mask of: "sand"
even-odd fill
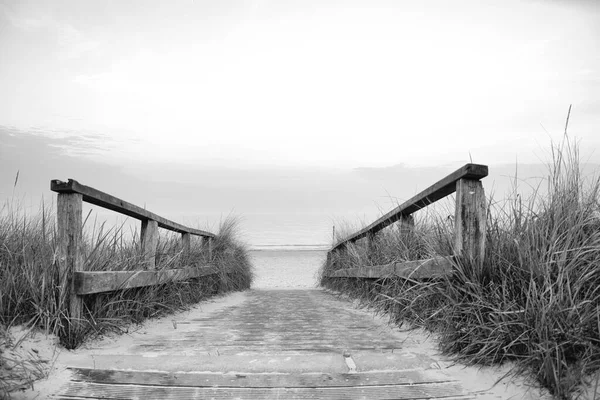
[[[284,289],[302,289],[315,288],[317,285],[317,277],[318,269],[324,261],[326,256],[326,251],[304,251],[276,250],[274,251],[251,251],[252,262],[255,267],[256,278],[252,288],[261,289],[267,289],[271,288]]]
[[[242,292],[214,298],[187,311],[159,319],[150,320],[140,326],[132,326],[128,334],[118,335],[109,335],[100,339],[90,341],[75,351],[69,351],[56,346],[57,338],[40,332],[28,331],[18,327],[10,330],[14,343],[20,340],[17,351],[24,359],[32,357],[41,359],[47,378],[36,381],[32,388],[12,393],[12,399],[43,399],[48,398],[47,394],[68,381],[70,374],[65,368],[75,360],[89,357],[104,352],[111,354],[127,354],[127,348],[139,337],[150,333],[157,334],[163,332],[167,334],[173,330],[173,321],[203,316],[244,301],[246,294]],[[453,363],[449,358],[439,355],[435,338],[421,329],[400,333],[409,337],[411,345],[410,351],[429,355],[437,361],[429,367],[438,368],[455,377],[461,378],[464,387],[470,390],[487,393],[477,398],[485,400],[510,399],[518,400],[551,399],[550,396],[529,385],[523,377],[512,377],[496,382],[509,372],[510,365],[499,367],[470,367]],[[256,267],[257,277],[254,288],[264,290],[279,288],[294,290],[305,288],[314,288],[316,283],[316,273],[325,252],[302,252],[303,254],[289,254],[289,252],[252,252]],[[593,400],[593,390],[589,389],[583,400]],[[387,328],[399,332],[398,328],[389,326],[379,315],[371,318],[383,320]],[[360,311],[371,314],[367,309]],[[350,307],[358,307],[351,303]]]
[[[68,381],[70,374],[66,369],[66,365],[73,365],[78,360],[84,359],[88,360],[106,353],[111,355],[126,354],[128,349],[136,339],[149,334],[167,334],[173,330],[173,320],[180,320],[188,318],[196,318],[238,303],[244,301],[245,293],[234,293],[199,305],[188,311],[167,317],[148,321],[131,333],[122,335],[110,335],[98,340],[90,341],[76,351],[61,350],[55,355],[56,338],[39,333],[32,333],[21,344],[27,348],[36,348],[42,354],[53,356],[54,361],[49,370],[48,378],[34,383],[33,388],[13,394],[13,399],[45,399],[49,393]],[[409,354],[426,354],[437,360],[430,367],[439,369],[454,377],[460,378],[464,387],[475,392],[487,392],[478,398],[485,400],[512,399],[518,400],[551,399],[551,396],[544,395],[534,388],[530,388],[523,378],[511,378],[496,384],[496,381],[509,371],[509,366],[498,368],[487,368],[467,367],[455,364],[450,360],[438,354],[435,338],[420,329],[400,333],[409,339],[410,347],[403,349]],[[374,316],[374,320],[383,321],[387,329],[399,330],[389,326],[383,318]],[[359,311],[369,313],[368,309]],[[98,368],[108,366],[99,364]]]

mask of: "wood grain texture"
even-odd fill
[[[208,237],[207,239],[206,237],[207,243],[207,247],[208,259],[212,261],[213,253],[213,248],[214,244],[213,242],[214,238],[210,237]]]
[[[177,269],[158,271],[92,271],[78,272],[74,273],[74,287],[77,294],[82,295],[154,285],[170,282],[185,280],[213,274],[217,272],[216,267],[210,266],[201,266],[199,267],[188,267]]]
[[[83,197],[83,201],[141,220],[145,220],[150,219],[158,222],[159,227],[180,233],[188,233],[199,236],[212,237],[216,236],[212,233],[197,229],[189,228],[165,218],[159,216],[140,207],[98,190],[81,184],[75,180],[69,179],[67,183],[59,180],[51,180],[51,190],[58,193],[80,193]]]
[[[151,270],[156,268],[156,249],[157,249],[159,233],[158,232],[158,225],[157,221],[151,220],[142,220],[140,238],[142,256],[145,269],[149,269]]]
[[[176,399],[282,399],[290,400],[301,399],[347,399],[351,400],[358,399],[402,399],[406,400],[443,398],[468,399],[473,399],[474,396],[467,394],[460,384],[452,382],[421,385],[393,385],[353,387],[312,387],[290,388],[285,387],[267,388],[196,387],[174,387],[135,385],[117,385],[76,382],[71,382],[62,395],[66,398],[70,395],[94,399],[136,399],[153,400]]]
[[[73,368],[73,381],[80,381],[109,384],[130,384],[159,386],[234,387],[257,387],[261,388],[284,387],[338,387],[361,386],[402,385],[454,382],[451,378],[446,375],[434,370],[414,370],[360,373],[276,373],[272,374],[258,373],[226,373],[222,374],[210,373],[125,371],[83,368]]]
[[[182,242],[182,251],[184,258],[188,257],[190,253],[191,243],[191,235],[188,233],[183,233],[181,238]]]
[[[476,397],[452,373],[440,368],[438,355],[422,346],[423,338],[391,328],[386,319],[374,319],[371,313],[356,308],[350,303],[322,290],[250,290],[206,312],[183,313],[167,319],[162,326],[159,320],[141,334],[133,334],[125,346],[114,347],[114,343],[100,344],[89,353],[69,356],[69,380],[63,387],[57,387],[53,398],[128,399],[307,399],[463,399]],[[352,373],[345,360],[352,357],[357,371]]]
[[[366,236],[371,232],[375,233],[381,230],[405,216],[407,216],[423,208],[432,203],[453,193],[456,189],[456,182],[462,179],[478,180],[483,178],[488,175],[488,167],[484,165],[474,164],[467,164],[457,170],[413,197],[399,206],[395,208],[366,227],[351,235],[333,246],[332,250],[345,246],[349,242],[353,242]]]
[[[482,183],[480,181],[467,179],[461,179],[456,184],[457,189],[455,219],[455,253],[469,259],[474,262],[478,263],[482,262],[484,256],[485,248],[486,210],[486,204],[485,195]]]
[[[373,254],[376,250],[376,242],[377,238],[376,233],[370,232],[365,236],[367,250],[367,254]]]
[[[394,277],[395,276],[413,279],[432,278],[447,275],[452,273],[452,262],[450,258],[444,257],[437,257],[429,259],[401,262],[396,262],[385,265],[377,266],[367,266],[356,268],[341,269],[333,272],[327,276],[331,277],[374,278]]]
[[[406,216],[402,216],[402,217],[398,222],[398,228],[402,236],[403,235],[407,235],[411,233],[414,229],[415,221],[414,223],[414,218],[411,214]]]
[[[73,275],[78,271],[82,271],[84,268],[82,249],[82,195],[75,193],[58,194],[57,205],[57,242],[59,273],[60,291],[60,304],[64,305],[68,305],[73,329],[78,331],[79,325],[79,321],[82,317],[83,305],[83,299],[77,295],[74,286]]]

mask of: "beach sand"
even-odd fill
[[[243,292],[218,297],[202,303],[187,311],[158,319],[150,320],[140,326],[132,327],[127,335],[110,335],[87,343],[74,352],[62,349],[57,350],[55,337],[39,332],[30,332],[15,327],[11,331],[16,340],[22,339],[20,345],[23,354],[32,354],[31,349],[44,358],[49,377],[35,382],[33,388],[13,393],[12,399],[45,399],[53,391],[64,383],[68,381],[70,374],[66,368],[74,359],[90,357],[101,349],[108,351],[112,354],[126,354],[128,348],[136,338],[151,333],[170,332],[173,328],[172,320],[184,319],[192,315],[199,316],[206,315],[243,301],[247,294]],[[418,329],[398,334],[411,336],[412,351],[429,355],[438,361],[430,368],[438,368],[461,380],[464,387],[473,391],[486,391],[476,398],[486,400],[510,399],[517,400],[551,399],[550,395],[545,395],[535,388],[530,387],[523,377],[511,377],[495,383],[509,371],[510,365],[499,367],[469,367],[455,363],[438,353],[435,337]],[[298,289],[315,288],[318,269],[325,256],[324,251],[253,251],[252,256],[256,269],[256,279],[253,289]],[[359,310],[370,315],[373,319],[382,322],[390,329],[399,332],[398,328],[388,325],[385,317],[372,315],[371,310]],[[592,390],[588,396],[580,399],[591,400]],[[350,303],[349,307],[359,307],[354,303]]]
[[[252,288],[257,289],[267,289],[271,288],[286,289],[301,289],[316,288],[318,279],[317,276],[319,268],[326,258],[326,251],[318,250],[254,250],[250,252],[256,275]]]

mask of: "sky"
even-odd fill
[[[89,135],[104,158],[120,164],[124,160],[199,163],[210,165],[383,166],[394,164],[427,165],[457,162],[473,156],[482,163],[534,158],[531,154],[552,135],[561,134],[569,104],[574,104],[572,129],[592,147],[599,143],[596,129],[600,122],[600,4],[596,1],[465,1],[428,0],[420,2],[386,1],[201,1],[22,1],[0,0],[0,124],[21,129],[36,129],[44,135]]]
[[[376,185],[378,191],[372,195],[348,191],[358,178],[357,168],[378,168],[382,172],[399,165],[424,171],[453,171],[468,161],[490,165],[545,162],[548,142],[562,138],[568,107],[573,105],[568,131],[580,141],[585,160],[600,162],[600,35],[600,2],[593,0],[454,0],[394,1],[390,0],[170,1],[54,1],[0,0],[0,140],[1,192],[8,193],[16,170],[22,171],[22,183],[32,177],[26,191],[46,190],[46,179],[74,177],[102,183],[121,179],[124,193],[134,198],[148,192],[152,184],[171,182],[193,194],[220,193],[212,206],[247,213],[280,210],[328,213],[341,207],[356,211],[395,191],[390,182]],[[360,198],[360,207],[350,201],[339,207],[334,199],[340,196]],[[410,181],[400,197],[415,194],[417,182]],[[348,185],[335,185],[339,178]]]

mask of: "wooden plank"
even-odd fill
[[[396,262],[379,266],[366,266],[358,268],[351,268],[338,270],[333,272],[327,276],[331,277],[376,278],[395,277],[393,276],[415,279],[438,277],[452,273],[452,260],[448,257],[436,257],[430,259],[401,262]]]
[[[61,391],[60,396],[76,396],[95,399],[137,399],[152,400],[175,399],[287,399],[291,400],[300,399],[391,399],[408,399],[473,398],[460,384],[455,382],[407,385],[393,385],[350,387],[311,387],[289,388],[284,387],[268,388],[192,387],[174,387],[143,385],[120,385],[77,382],[70,382]]]
[[[474,164],[467,164],[457,170],[413,197],[399,206],[395,208],[366,227],[351,235],[333,246],[332,250],[345,246],[347,242],[353,242],[366,236],[371,232],[375,233],[379,231],[402,218],[403,216],[407,216],[424,207],[432,203],[453,193],[456,189],[456,182],[462,179],[468,179],[477,180],[488,176],[488,167],[484,165]]]
[[[455,254],[464,256],[476,263],[481,263],[483,259],[485,250],[486,208],[486,203],[484,190],[481,181],[466,179],[461,179],[456,184],[457,189],[455,219]]]
[[[156,268],[156,251],[158,243],[159,234],[158,233],[158,225],[157,221],[151,220],[142,220],[140,238],[142,255],[143,259],[144,267],[151,270]]]
[[[271,374],[259,373],[211,373],[123,371],[85,368],[72,368],[72,381],[80,381],[109,384],[130,384],[159,386],[230,387],[258,387],[262,388],[275,387],[335,387],[358,386],[402,385],[453,382],[454,380],[441,372],[432,370],[416,370],[356,373],[275,373]]]
[[[83,299],[77,295],[73,283],[73,275],[78,271],[82,271],[84,267],[82,248],[82,195],[75,193],[58,194],[57,205],[57,244],[59,271],[60,293],[60,308],[68,307],[71,320],[71,326],[76,332],[79,328],[82,320],[83,303]]]
[[[59,180],[51,180],[51,190],[58,193],[78,193],[83,195],[83,201],[141,220],[145,220],[150,219],[158,222],[159,227],[180,233],[188,233],[199,236],[210,237],[215,237],[213,233],[187,227],[157,215],[142,208],[113,196],[82,184],[70,178],[67,183]]]
[[[202,266],[198,267],[187,267],[179,269],[175,269],[159,271],[94,271],[76,272],[74,275],[74,286],[77,294],[82,295],[147,286],[155,285],[169,282],[185,280],[217,273],[216,267],[210,266]]]

